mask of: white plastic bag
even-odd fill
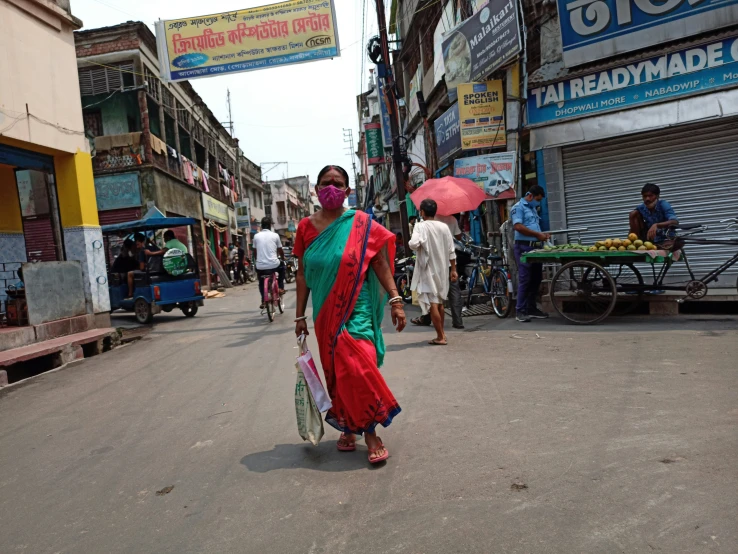
[[[306,337],[302,334],[298,339],[298,345],[300,349],[300,355],[297,359],[297,368],[303,372],[305,380],[312,394],[314,400],[320,412],[326,412],[333,406],[329,396],[324,388],[316,367],[311,354],[306,344]]]
[[[314,446],[318,445],[324,433],[323,422],[319,411],[305,379],[304,374],[298,363],[296,365],[297,371],[297,375],[295,391],[295,403],[298,431],[303,440],[309,440]]]

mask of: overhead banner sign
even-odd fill
[[[460,84],[483,79],[516,57],[522,49],[521,45],[516,4],[513,0],[492,0],[445,37],[442,45],[447,87],[450,91]]]
[[[156,26],[157,42],[162,79],[174,81],[260,69],[336,57],[340,56],[340,51],[333,0],[292,0],[266,6],[183,19],[157,21]]]
[[[528,125],[535,125],[598,114],[604,112],[625,109],[720,88],[738,85],[738,37],[723,40],[667,54],[649,59],[536,88],[530,90],[527,102],[527,113]]]
[[[459,122],[459,108],[458,103],[452,106],[434,122],[434,127],[436,140],[437,152],[439,163],[443,163],[448,159],[461,151],[461,138]]]
[[[738,23],[738,0],[719,0],[710,2],[699,0],[557,0],[562,42],[564,64],[569,67],[679,39]]]
[[[473,180],[490,197],[496,200],[503,200],[515,198],[516,168],[516,152],[504,152],[458,159],[454,163],[454,176]]]
[[[203,215],[205,219],[209,219],[225,225],[229,225],[229,209],[227,205],[215,199],[208,195],[203,193],[202,196],[202,203]]]
[[[468,83],[458,85],[458,100],[462,150],[470,150],[506,146],[506,136],[504,112],[503,85],[501,80],[495,80],[482,83]]]
[[[365,129],[365,136],[368,164],[373,165],[384,163],[384,150],[382,142],[382,133],[380,123],[368,123],[364,125]]]

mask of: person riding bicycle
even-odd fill
[[[254,250],[256,258],[255,265],[259,281],[259,289],[261,297],[261,303],[260,308],[264,310],[264,287],[265,279],[271,276],[274,272],[278,272],[278,285],[280,295],[284,294],[285,269],[283,261],[284,257],[281,240],[278,234],[271,230],[272,224],[271,218],[265,216],[261,222],[262,230],[255,235],[253,241]]]

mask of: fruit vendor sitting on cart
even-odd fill
[[[658,245],[675,238],[675,232],[671,227],[678,225],[678,219],[672,207],[667,201],[660,199],[660,189],[656,184],[647,183],[641,191],[643,203],[630,213],[629,219],[630,225],[630,232],[636,234],[638,238],[644,241],[648,240]]]
[[[536,300],[542,279],[542,265],[538,263],[521,263],[521,256],[529,251],[542,248],[544,242],[550,238],[550,234],[541,231],[540,218],[536,209],[545,194],[544,188],[534,184],[528,191],[523,198],[510,209],[510,217],[514,230],[514,254],[518,267],[518,288],[516,312],[516,319],[521,322],[530,322],[531,318],[544,319],[548,317],[546,313],[538,309],[536,305]]]

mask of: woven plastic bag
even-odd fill
[[[298,431],[303,440],[309,441],[315,446],[317,446],[324,434],[323,423],[320,412],[316,404],[299,363],[296,363],[297,374],[295,390],[295,405]]]
[[[311,354],[306,344],[306,338],[302,334],[298,339],[298,346],[300,349],[300,355],[297,359],[297,367],[302,370],[306,381],[315,402],[320,412],[323,413],[327,411],[333,406],[329,396],[324,388],[316,367]]]

